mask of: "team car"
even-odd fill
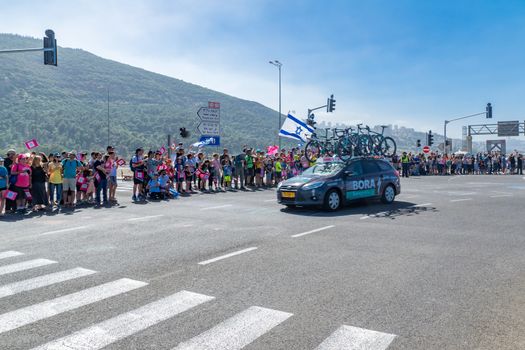
[[[361,157],[356,157],[346,161],[332,158],[324,158],[317,161],[315,165],[307,169],[300,175],[280,182],[277,187],[277,198],[279,203],[291,208],[298,206],[322,206],[325,210],[334,211],[352,201],[364,199],[380,199],[384,203],[392,203],[401,192],[399,174],[387,160],[381,159]]]

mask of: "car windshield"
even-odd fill
[[[316,164],[303,172],[303,175],[330,176],[335,174],[343,169],[344,165],[344,163],[340,162],[328,162],[326,163],[322,163]]]

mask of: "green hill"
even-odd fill
[[[222,145],[237,150],[244,144],[260,147],[274,143],[276,139],[277,112],[258,103],[237,98],[193,84],[99,57],[80,49],[59,48],[58,67],[44,66],[41,52],[9,54],[0,54],[0,117],[2,129],[0,136],[0,152],[12,146],[22,151],[24,141],[36,137],[41,145],[39,150],[44,152],[73,149],[88,150],[105,148],[107,144],[107,86],[110,90],[110,143],[116,146],[120,154],[128,154],[137,147],[157,148],[166,143],[166,134],[171,133],[178,139],[179,127],[185,127],[193,133],[184,143],[196,142],[198,137],[196,130],[198,123],[196,112],[200,106],[207,106],[208,100],[221,102],[221,121]],[[0,34],[0,49],[41,47],[43,40],[8,34]]]

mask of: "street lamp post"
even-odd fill
[[[279,75],[279,107],[278,130],[278,134],[276,135],[279,135],[279,131],[281,127],[281,71],[282,63],[277,60],[273,60],[275,61],[269,61],[269,63],[277,67],[278,67]],[[278,141],[279,149],[281,149],[281,140],[279,136],[276,137],[278,137]]]
[[[447,151],[447,125],[452,122],[455,121],[469,118],[481,115],[486,114],[486,112],[480,112],[482,113],[478,113],[461,117],[449,120],[445,120],[444,123],[444,152],[446,155]]]

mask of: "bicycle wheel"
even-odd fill
[[[397,149],[396,143],[395,142],[393,138],[389,137],[384,137],[380,145],[381,154],[386,157],[391,157],[396,153]]]
[[[336,143],[335,148],[335,152],[338,157],[345,160],[353,156],[353,151],[352,144],[346,139],[341,139]]]
[[[360,135],[359,138],[358,143],[359,141],[359,147],[358,145],[360,156],[368,156],[372,154],[373,148],[373,142],[370,136],[368,135]]]
[[[319,141],[315,140],[309,140],[305,146],[305,155],[306,159],[310,162],[313,162],[318,159],[321,155],[321,145]]]

